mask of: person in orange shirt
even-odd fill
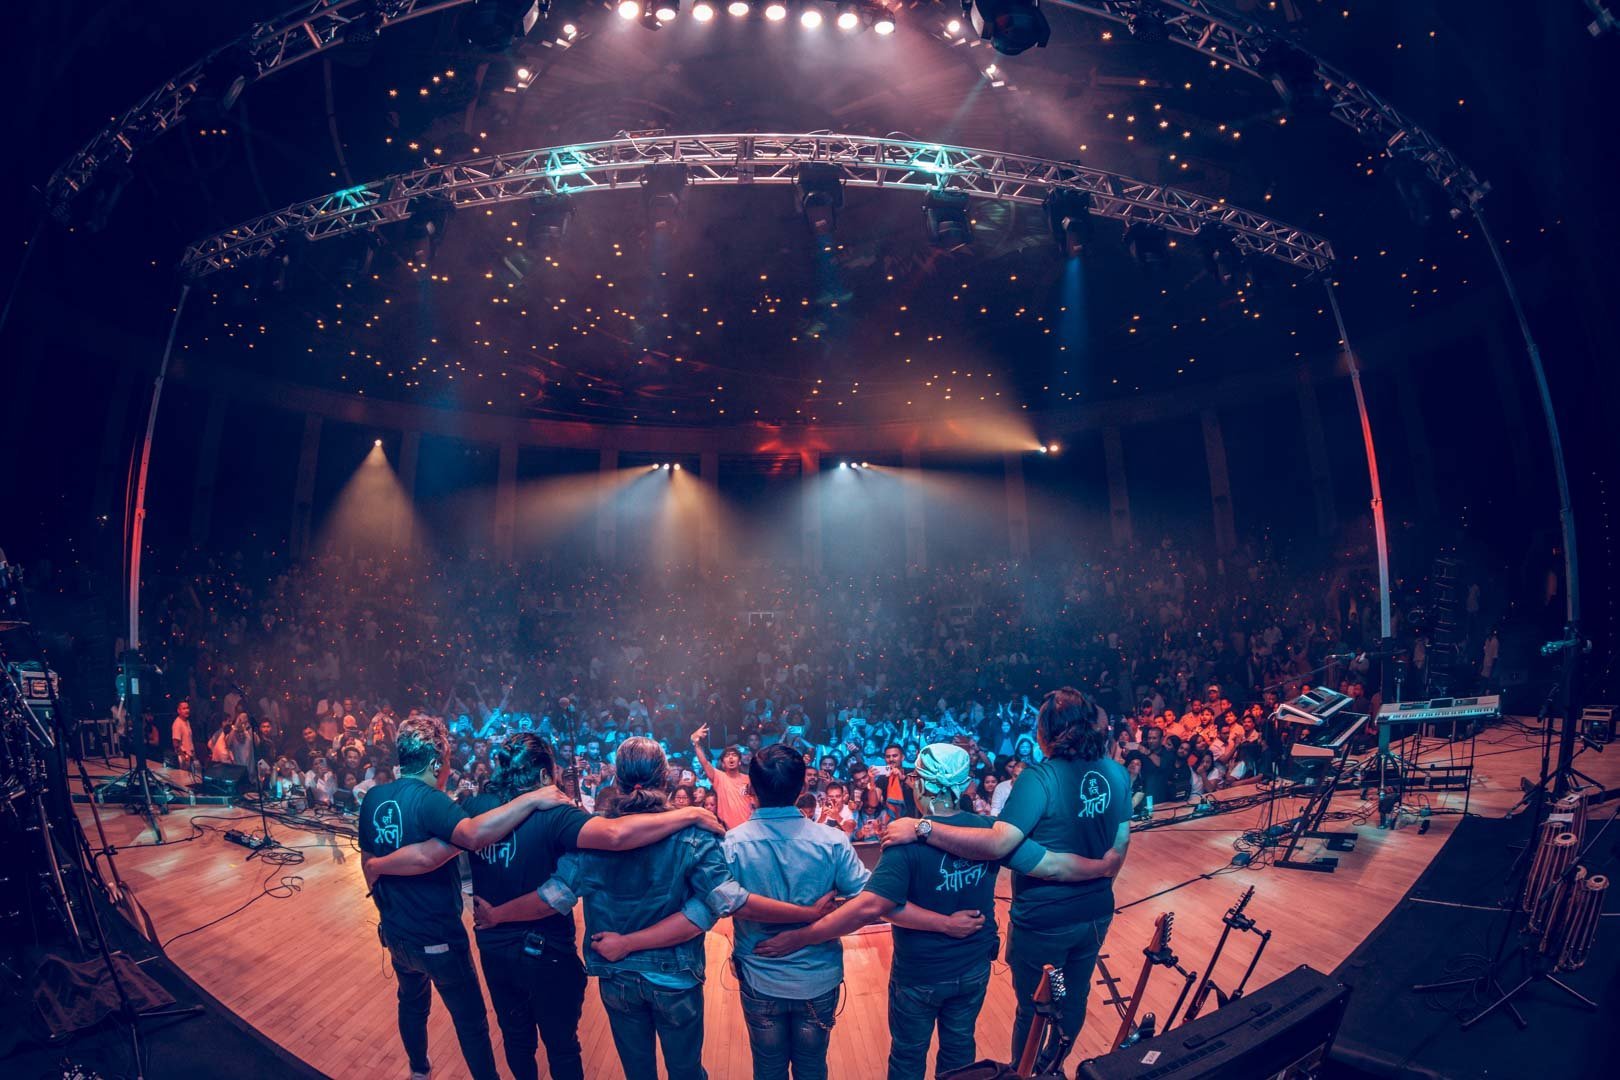
[[[728,831],[748,820],[753,810],[748,791],[748,778],[741,770],[741,755],[735,747],[728,747],[720,754],[720,766],[718,770],[711,761],[703,745],[709,735],[709,726],[705,724],[691,734],[691,739],[695,754],[714,790],[717,802],[717,815]]]

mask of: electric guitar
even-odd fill
[[[1069,1048],[1068,1040],[1062,1033],[1061,1025],[1057,1022],[1066,994],[1066,987],[1062,970],[1049,964],[1044,966],[1033,1000],[1035,1014],[1016,1066],[1016,1077],[1025,1078],[1045,1075],[1054,1066],[1062,1062]]]
[[[1122,1019],[1111,1046],[1111,1051],[1153,1035],[1156,1021],[1152,1013],[1147,1014],[1140,1025],[1136,1024],[1136,1017],[1154,964],[1176,966],[1176,959],[1171,949],[1174,912],[1165,912],[1157,917],[1152,942],[1144,952],[1144,959],[1135,988],[1122,1015]]]

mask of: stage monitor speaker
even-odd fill
[[[1325,1060],[1345,1011],[1350,988],[1307,966],[1301,966],[1283,977],[1236,1001],[1168,1032],[1082,1064],[1077,1076],[1083,1080],[1252,1080],[1314,1076]]]
[[[249,770],[243,766],[232,764],[216,764],[205,766],[203,782],[196,790],[198,795],[221,796],[234,799],[240,796],[246,788]]]

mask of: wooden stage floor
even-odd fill
[[[173,961],[241,1018],[311,1065],[333,1076],[402,1077],[408,1072],[396,1032],[393,975],[376,935],[375,907],[364,898],[358,857],[349,839],[272,825],[277,838],[304,851],[303,865],[284,868],[243,861],[246,852],[211,831],[190,842],[154,847],[142,821],[110,807],[104,817],[109,840],[120,847],[119,868],[148,910]],[[1174,947],[1189,970],[1202,970],[1219,933],[1221,915],[1251,883],[1257,891],[1247,913],[1274,935],[1251,984],[1253,989],[1303,963],[1330,972],[1375,928],[1422,872],[1460,819],[1438,814],[1423,836],[1414,824],[1392,831],[1379,830],[1375,812],[1333,875],[1264,868],[1231,870],[1208,876],[1230,863],[1236,836],[1259,821],[1262,807],[1141,831],[1116,886],[1117,914],[1106,944],[1117,976],[1133,981],[1157,914],[1175,911]],[[887,932],[855,935],[845,943],[846,999],[832,1036],[829,1063],[833,1076],[880,1077],[887,1054],[886,996],[891,947]],[[729,965],[729,922],[723,921],[708,936],[705,1063],[715,1080],[737,1080],[751,1075],[746,1029]],[[1479,737],[1471,811],[1499,817],[1519,799],[1519,778],[1539,771],[1539,741],[1508,722]],[[977,1030],[980,1056],[1007,1057],[1014,998],[1007,969],[998,961]],[[593,980],[580,1029],[589,1078],[611,1078],[621,1073]],[[258,829],[258,817],[232,808],[179,809],[159,822],[171,840],[189,835],[188,817],[217,828]],[[437,1080],[466,1078],[447,1013],[436,1001],[429,1027]],[[1078,1053],[1089,1057],[1104,1050],[1118,1022],[1095,986]],[[1173,973],[1157,969],[1144,1008],[1165,1017],[1180,985]],[[1236,981],[1251,952],[1250,941],[1233,940],[1217,973],[1224,986]],[[1620,782],[1620,756],[1587,754],[1579,763],[1606,785]],[[1444,759],[1468,749],[1431,740],[1424,759]],[[1356,791],[1339,792],[1334,811],[1367,810]],[[1461,810],[1462,792],[1432,793],[1434,808]],[[286,877],[298,886],[281,897],[253,898]],[[1004,875],[997,915],[1005,927],[1007,886]],[[1320,842],[1302,844],[1302,857],[1318,855]],[[1278,820],[1286,820],[1290,803],[1278,803]],[[1153,900],[1135,902],[1177,885],[1183,886]]]

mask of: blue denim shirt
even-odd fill
[[[586,938],[603,930],[623,934],[643,929],[678,911],[704,931],[746,903],[749,894],[729,876],[717,837],[706,831],[692,826],[647,847],[623,852],[582,850],[563,856],[554,875],[539,887],[538,895],[557,912],[567,912],[582,898],[585,905]],[[587,945],[583,950],[586,970],[597,977],[623,971],[688,976],[702,982],[705,972],[704,935],[700,935],[677,946],[635,952],[612,964]]]
[[[860,892],[869,876],[844,831],[807,820],[794,806],[759,808],[746,822],[725,834],[724,847],[731,874],[743,889],[777,900],[804,905],[813,904],[831,889],[846,897]],[[809,947],[782,958],[771,959],[754,956],[756,944],[797,924],[769,925],[736,918],[734,922],[734,958],[752,990],[763,995],[804,1001],[834,990],[842,980],[842,945],[836,940]]]

